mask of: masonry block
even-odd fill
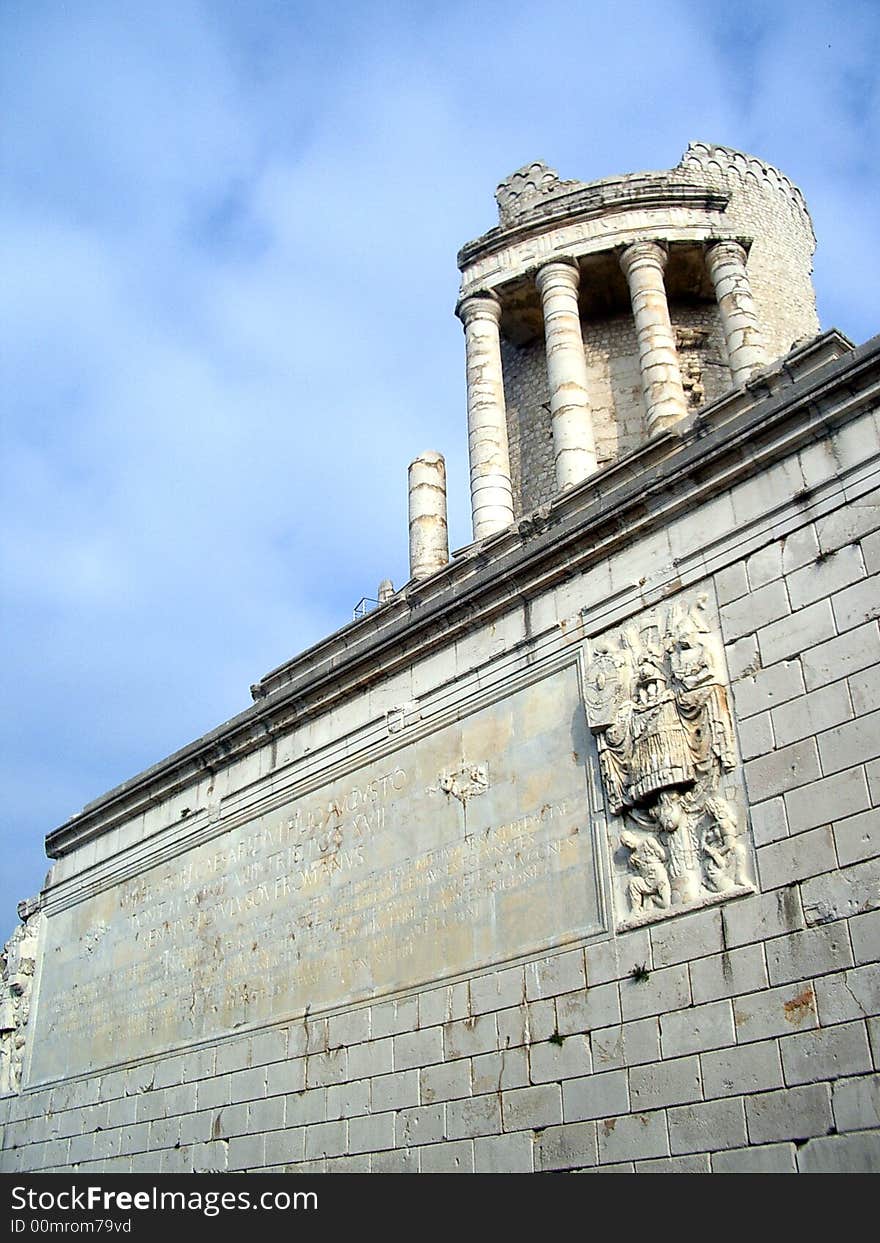
[[[596,1028],[607,1026],[620,1021],[620,1004],[618,987],[615,982],[603,985],[597,985],[560,996],[556,1000],[557,1028],[561,1036],[588,1032]]]
[[[419,1150],[421,1173],[469,1173],[474,1172],[473,1140],[463,1140],[451,1142],[433,1144]]]
[[[876,962],[880,956],[880,914],[876,909],[855,915],[849,926],[853,949],[854,959],[857,964]],[[876,904],[880,904],[880,894],[876,894]]]
[[[461,1060],[456,1062],[439,1064],[423,1068],[419,1073],[422,1100],[425,1104],[471,1096],[471,1063],[467,1060]]]
[[[660,1019],[661,1033],[661,1045],[664,1058],[674,1058],[693,1052],[727,1046],[735,1043],[735,1034],[731,1004],[729,1000],[719,1000],[700,1006],[692,1006],[685,1010],[662,1015]]]
[[[640,1111],[657,1109],[672,1105],[688,1103],[702,1099],[702,1082],[699,1057],[690,1056],[632,1068],[629,1072],[630,1095],[633,1109]]]
[[[564,1037],[560,1036],[555,1040],[534,1044],[529,1047],[530,1076],[532,1083],[549,1083],[588,1074],[592,1068],[589,1038],[584,1034],[574,1034]]]
[[[783,1086],[781,1063],[777,1042],[771,1040],[703,1053],[700,1058],[704,1093],[706,1098],[756,1093]]]
[[[809,1140],[797,1153],[798,1166],[801,1173],[877,1173],[880,1169],[880,1131],[869,1132],[865,1131],[841,1136],[830,1136]]]
[[[853,965],[852,953],[846,928],[834,923],[780,937],[767,944],[766,949],[769,979],[772,985],[807,979]]]
[[[533,1136],[529,1133],[517,1133],[475,1138],[474,1143],[474,1169],[476,1173],[531,1173],[534,1167],[533,1160]]]
[[[684,1008],[691,1003],[690,981],[686,965],[678,965],[662,969],[651,971],[647,979],[630,978],[621,983],[621,1011],[625,1022],[651,1015]]]
[[[836,869],[837,861],[833,831],[830,826],[822,826],[758,849],[758,868],[762,886],[766,891],[789,885],[794,881],[802,880]]]
[[[395,1117],[393,1113],[385,1112],[352,1118],[348,1123],[347,1151],[352,1154],[370,1153],[395,1148]],[[321,1152],[319,1146],[310,1145],[307,1133],[306,1144],[306,1155],[337,1155],[333,1152]],[[334,1149],[338,1148],[340,1137],[337,1133],[332,1133],[331,1144]],[[344,1146],[339,1152],[346,1151]],[[327,1126],[340,1124],[327,1124]]]
[[[780,1048],[786,1084],[793,1085],[867,1073],[873,1069],[865,1022],[852,1022],[786,1037],[780,1039]]]
[[[797,1173],[797,1167],[794,1144],[788,1143],[759,1145],[714,1153],[712,1157],[712,1169],[714,1173],[728,1173],[732,1174],[745,1173]]]
[[[489,1094],[478,1097],[449,1101],[446,1108],[447,1120],[447,1136],[451,1139],[473,1138],[482,1135],[497,1134],[501,1132],[501,1104],[497,1094]]]
[[[659,1018],[652,1016],[644,1019],[597,1030],[591,1034],[591,1046],[594,1069],[599,1071],[660,1060]]]
[[[783,617],[764,626],[757,633],[761,662],[766,667],[813,649],[833,638],[836,632],[832,607],[829,600],[822,599],[789,616]]]
[[[876,621],[871,621],[846,632],[811,649],[803,651],[802,662],[806,687],[810,691],[831,682],[877,664],[880,659],[880,635]]]
[[[743,1102],[740,1097],[691,1104],[670,1109],[668,1115],[670,1150],[672,1155],[739,1147],[746,1142],[746,1128]]]
[[[595,1122],[580,1122],[546,1128],[535,1137],[534,1146],[535,1170],[550,1171],[574,1169],[584,1166],[595,1166],[598,1160],[598,1149]]]
[[[597,1129],[599,1158],[601,1165],[669,1155],[669,1140],[664,1111],[660,1110],[652,1113],[635,1113],[605,1119],[599,1123]]]
[[[561,1089],[557,1083],[548,1083],[537,1086],[505,1091],[501,1093],[503,1122],[503,1130],[510,1131],[541,1128],[563,1122]]]

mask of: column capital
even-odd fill
[[[580,269],[575,259],[564,257],[559,257],[544,264],[536,270],[534,279],[539,293],[543,295],[545,288],[552,286],[562,286],[577,291],[580,279]]]
[[[502,310],[501,303],[497,295],[490,291],[481,291],[467,296],[460,299],[456,306],[455,311],[465,328],[476,319],[489,319],[497,325],[500,321]]]
[[[626,276],[633,268],[643,264],[650,264],[662,270],[665,268],[668,257],[668,250],[665,244],[656,240],[642,239],[633,242],[626,246],[619,257],[619,264]]]
[[[721,239],[707,243],[705,255],[707,266],[710,272],[722,262],[734,262],[741,266],[745,267],[747,259],[747,252],[745,247],[739,242],[733,239]]]

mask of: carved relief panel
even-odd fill
[[[31,909],[27,914],[26,921],[19,925],[0,952],[0,1095],[20,1090],[40,930],[43,917],[38,910]]]
[[[609,810],[616,908],[623,927],[649,921],[754,889],[744,790],[736,747],[721,637],[705,594],[654,609],[592,642],[588,648],[585,694],[589,726],[596,737],[604,791]]]

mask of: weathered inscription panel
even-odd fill
[[[255,1025],[360,1000],[487,966],[599,930],[601,905],[591,836],[584,750],[586,734],[576,667],[572,665],[323,788],[50,917],[39,993],[31,1083],[84,1071]]]

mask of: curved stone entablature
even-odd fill
[[[769,191],[782,197],[800,218],[815,249],[815,233],[803,193],[784,173],[758,158],[727,147],[698,141],[690,142],[678,165],[672,170],[621,175],[588,182],[560,179],[557,173],[541,160],[523,167],[502,182],[496,190],[500,224],[464,246],[458,252],[458,265],[462,273],[462,295],[483,273],[482,261],[563,221],[569,227],[609,215],[643,211],[682,211],[707,213],[689,223],[698,228],[704,223],[711,231],[713,219],[733,205],[738,192]],[[571,237],[572,245],[592,241],[589,231],[584,237]],[[510,272],[515,265],[509,260],[497,269]],[[618,221],[613,231],[624,233],[627,225]],[[607,228],[596,233],[599,237],[610,232]]]
[[[643,231],[665,230],[671,240],[700,240],[713,234],[730,197],[712,186],[672,180],[672,173],[629,175],[590,183],[563,182],[559,185],[575,188],[551,197],[532,199],[533,205],[460,249],[457,262],[462,273],[461,297],[483,288],[493,288],[535,268],[545,256],[557,252],[576,257],[622,245]]]
[[[583,182],[563,179],[541,160],[513,172],[496,190],[500,224],[464,247],[457,256],[462,275],[458,310],[465,323],[469,405],[473,405],[471,379],[485,375],[467,310],[489,299],[494,308],[492,351],[494,439],[506,442],[510,476],[499,481],[513,498],[512,521],[547,503],[552,496],[616,460],[692,411],[747,383],[770,362],[786,355],[795,343],[813,337],[819,329],[811,277],[815,237],[803,195],[789,178],[762,160],[715,144],[692,142],[676,168]],[[475,539],[504,528],[504,517],[489,526],[475,520]],[[565,295],[560,281],[567,270],[570,287]],[[480,472],[472,461],[472,481]]]

